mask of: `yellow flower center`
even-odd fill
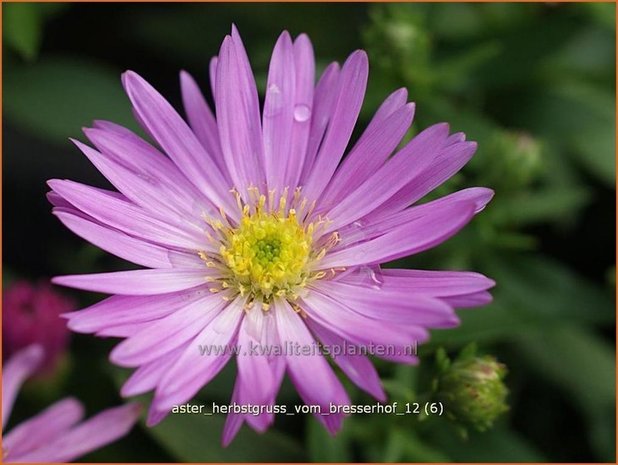
[[[224,298],[229,298],[235,294],[246,295],[249,308],[257,301],[267,311],[274,297],[283,297],[291,301],[296,300],[308,282],[325,277],[327,273],[315,265],[339,239],[337,232],[323,238],[320,233],[327,221],[320,217],[312,218],[313,206],[305,199],[301,198],[299,188],[290,197],[286,188],[277,199],[274,191],[270,191],[268,198],[255,188],[249,188],[250,199],[245,203],[235,191],[238,206],[243,213],[239,221],[232,223],[222,210],[220,219],[205,218],[212,229],[213,234],[208,233],[209,238],[217,245],[218,253],[199,253],[208,266],[216,269],[218,276],[206,278],[212,283],[211,292],[227,291]]]
[[[293,208],[287,216],[259,211],[251,215],[243,215],[239,227],[229,231],[227,243],[220,245],[220,253],[225,263],[239,284],[256,295],[268,298],[273,294],[291,293],[296,286],[304,285],[307,278],[307,265],[311,250],[312,237],[299,223]]]

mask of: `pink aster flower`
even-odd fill
[[[41,282],[35,284],[22,280],[10,284],[4,292],[2,297],[3,309],[3,322],[2,333],[3,359],[8,359],[22,349],[36,343],[44,347],[45,357],[38,371],[44,375],[53,373],[60,359],[66,351],[69,341],[69,332],[59,315],[76,309],[75,302],[59,293],[47,282]]]
[[[138,368],[121,389],[124,396],[155,390],[147,424],[159,423],[174,406],[188,401],[235,356],[239,370],[231,401],[241,404],[272,405],[286,372],[305,403],[324,407],[349,404],[347,393],[323,354],[292,351],[249,351],[247,347],[312,347],[318,341],[330,347],[381,345],[398,349],[381,356],[395,362],[416,363],[407,346],[428,339],[428,328],[448,328],[459,324],[454,308],[489,303],[492,281],[477,273],[380,269],[380,264],[429,249],[452,236],[489,202],[493,192],[484,188],[467,189],[419,206],[412,205],[459,170],[471,157],[477,147],[460,133],[450,134],[446,123],[432,126],[398,149],[413,120],[414,107],[403,88],[389,96],[344,158],[364,98],[369,62],[364,51],[356,51],[342,64],[329,64],[315,86],[312,44],[304,34],[294,40],[284,31],[273,50],[262,113],[252,71],[238,32],[234,27],[209,67],[216,119],[192,77],[181,71],[181,88],[188,125],[158,92],[134,72],[125,72],[122,80],[137,119],[157,146],[114,124],[98,121],[84,133],[96,148],[74,142],[119,192],[62,180],[50,180],[55,215],[71,230],[104,250],[149,269],[54,278],[57,284],[115,295],[83,311],[66,315],[73,331],[125,338],[110,354],[114,364]],[[353,382],[379,400],[386,398],[370,358],[347,350],[333,360]],[[224,430],[224,444],[229,442],[244,422],[262,432],[275,420],[272,410],[258,415],[230,414]],[[333,433],[340,428],[343,415],[315,415]],[[203,346],[235,348],[239,351],[202,351]]]
[[[125,436],[135,423],[139,415],[139,406],[134,404],[108,409],[81,423],[84,413],[82,404],[74,398],[66,398],[49,407],[41,413],[12,428],[10,432],[3,432],[2,446],[4,463],[24,462],[69,462]],[[24,381],[33,374],[44,359],[44,351],[41,345],[32,345],[15,354],[3,367],[2,380],[2,426],[4,430],[19,389]]]

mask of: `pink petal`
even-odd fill
[[[325,205],[330,209],[343,198],[350,194],[376,171],[387,159],[400,142],[402,138],[408,130],[414,116],[414,104],[405,104],[408,93],[405,89],[399,89],[386,98],[367,126],[363,133],[348,155],[343,161],[329,184],[324,196],[320,201],[320,205]]]
[[[217,123],[210,107],[206,101],[196,82],[190,74],[185,71],[181,71],[180,77],[183,105],[191,128],[199,140],[214,160],[222,174],[227,175],[227,170],[224,162],[220,144]]]
[[[123,84],[138,116],[151,134],[189,180],[215,204],[221,206],[230,211],[235,210],[235,202],[229,192],[230,187],[210,155],[199,141],[191,130],[173,108],[154,88],[138,75],[130,70],[123,74]]]
[[[301,184],[305,183],[312,169],[320,146],[323,140],[326,130],[331,119],[333,110],[337,100],[340,71],[338,63],[331,63],[324,71],[316,86],[314,94],[309,135],[301,177]]]
[[[262,125],[266,176],[267,184],[269,189],[276,189],[278,193],[289,184],[287,176],[289,160],[294,158],[297,154],[291,154],[292,132],[293,128],[296,88],[296,81],[293,44],[289,34],[286,30],[280,36],[274,48],[270,64],[265,97]]]
[[[449,206],[403,225],[397,227],[377,238],[369,240],[329,254],[319,263],[320,268],[325,269],[336,267],[345,267],[357,265],[366,265],[384,262],[423,251],[433,247],[444,241],[453,235],[469,222],[474,213],[474,205],[462,202],[455,205]]]
[[[362,217],[374,210],[385,202],[409,182],[417,178],[420,174],[436,155],[443,145],[448,133],[448,124],[437,124],[420,133],[381,167],[366,181],[327,213],[332,222],[326,231],[333,231]]]
[[[368,73],[368,58],[364,51],[358,50],[350,56],[343,66],[339,80],[338,93],[332,116],[326,133],[311,171],[305,183],[304,195],[310,200],[317,200],[331,178],[343,155],[350,138],[359,114],[364,97]]]
[[[261,330],[264,318],[261,309],[254,309],[253,311],[249,311],[243,320],[240,326],[238,338],[238,344],[240,351],[236,358],[238,369],[238,380],[244,393],[243,397],[247,403],[256,404],[265,404],[273,395],[275,388],[275,382],[268,359],[267,355],[260,353],[261,347]]]
[[[329,184],[329,188],[320,201],[319,209],[331,209],[360,186],[375,173],[397,147],[408,130],[412,122],[414,111],[414,104],[409,104],[401,107],[386,117],[382,117],[378,112],[367,128],[357,143],[344,160]]]
[[[153,361],[140,366],[127,380],[122,387],[121,394],[124,397],[128,397],[142,394],[154,389],[165,374],[173,365],[180,356],[186,349],[191,342],[187,342]]]
[[[382,321],[388,321],[404,325],[412,325],[426,327],[452,327],[458,324],[459,320],[450,306],[437,298],[427,295],[417,294],[409,289],[394,289],[390,287],[384,287],[376,289],[346,283],[341,280],[336,282],[325,281],[316,283],[315,287],[325,294],[342,304],[367,317]]]
[[[129,404],[124,406],[107,409],[72,429],[49,443],[43,444],[37,449],[13,459],[14,461],[27,462],[68,462],[76,459],[87,453],[97,449],[114,441],[126,435],[137,421],[140,411],[139,404]]]
[[[170,254],[184,255],[186,259],[194,258],[195,267],[204,266],[197,255],[192,256],[180,252],[176,252],[130,236],[122,232],[101,225],[72,214],[61,211],[54,211],[54,213],[66,227],[79,236],[96,246],[119,257],[142,266],[153,268],[172,268],[173,266],[170,260]]]
[[[216,318],[226,305],[225,301],[218,295],[209,294],[179,309],[167,316],[148,325],[141,331],[133,335],[116,346],[110,355],[111,362],[121,366],[132,367],[148,363],[191,340],[207,326],[212,320]]]
[[[295,94],[294,119],[292,130],[291,155],[287,161],[288,166],[287,173],[287,185],[291,187],[298,186],[305,161],[313,117],[313,108],[315,69],[315,62],[312,45],[307,35],[301,34],[294,42],[295,86],[296,90]]]
[[[169,410],[175,405],[188,401],[224,367],[232,354],[231,348],[234,347],[239,326],[244,314],[244,299],[239,297],[220,312],[218,316],[198,335],[163,378],[157,388],[156,394],[158,398],[158,411]],[[209,353],[201,354],[199,345],[207,345],[214,350]],[[225,353],[221,353],[214,349],[219,349]]]
[[[232,182],[242,195],[246,197],[246,189],[252,185],[260,188],[264,187],[263,151],[258,96],[255,83],[245,51],[239,36],[233,30],[233,37],[227,36],[224,40],[218,56],[215,100],[219,136],[224,159]]]
[[[331,403],[338,405],[349,405],[350,401],[344,389],[326,360],[320,353],[313,351],[308,355],[298,355],[285,350],[285,359],[289,375],[304,402],[309,405],[319,405],[323,412],[328,412]],[[291,345],[299,344],[301,348],[316,348],[316,342],[310,333],[302,319],[285,300],[277,299],[274,303],[274,310],[276,316],[278,332],[281,343],[284,347]],[[341,425],[341,418],[334,415],[329,419],[320,415],[316,415],[319,420],[326,423],[331,432],[337,430]]]
[[[135,270],[104,273],[59,276],[52,279],[52,283],[74,288],[111,294],[134,295],[141,295],[162,294],[194,288],[205,283],[205,279],[208,274],[208,270],[190,269],[147,269],[145,270]]]
[[[386,395],[383,390],[378,373],[369,358],[359,353],[352,355],[345,352],[347,346],[351,345],[338,335],[312,320],[309,319],[305,322],[321,342],[332,351],[339,350],[339,354],[331,354],[334,361],[342,370],[356,385],[370,394],[382,402],[386,401]],[[360,347],[357,347],[360,353]]]
[[[13,356],[4,365],[2,375],[2,426],[5,426],[10,414],[19,390],[24,381],[33,374],[43,360],[44,356],[43,348],[39,345],[31,345],[20,351]]]
[[[31,451],[35,450],[42,445],[46,444],[65,434],[69,429],[83,418],[84,414],[84,410],[82,404],[74,398],[65,398],[49,407],[42,412],[16,426],[7,434],[3,437],[3,448],[7,451],[8,455],[4,460],[12,461],[12,457],[17,457]]]
[[[440,152],[421,173],[394,195],[383,205],[381,209],[375,211],[376,216],[388,215],[388,214],[399,211],[404,208],[419,200],[434,189],[442,184],[460,170],[472,157],[476,150],[477,144],[474,142],[466,142],[456,143],[449,145],[448,138],[445,147]]]
[[[135,205],[107,192],[78,183],[70,181],[52,180],[47,182],[53,190],[83,212],[103,223],[133,236],[163,245],[196,251],[210,249],[204,234],[193,228],[188,228],[186,224],[175,222],[169,218],[164,219]]]
[[[95,332],[109,326],[130,323],[139,323],[151,321],[167,316],[182,307],[210,294],[206,286],[189,291],[181,291],[174,293],[150,296],[124,296],[118,295],[110,297],[82,310],[61,315],[69,320],[67,324],[70,329],[77,332],[86,333]]]

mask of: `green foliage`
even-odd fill
[[[225,419],[224,415],[215,415],[206,417],[199,415],[171,415],[158,426],[147,430],[161,445],[179,461],[190,462],[258,462],[281,461],[291,462],[303,460],[303,452],[301,446],[294,440],[290,436],[271,430],[261,435],[246,427],[241,430],[234,442],[234,447],[223,448],[220,444],[220,439]]]
[[[131,116],[129,102],[122,91],[119,72],[108,66],[88,60],[56,56],[51,58],[41,60],[33,64],[12,63],[4,81],[4,111],[7,119],[40,137],[65,146],[69,137],[79,137],[82,127],[89,124],[95,119],[108,119],[132,128],[137,127]]]
[[[419,347],[420,366],[398,366],[375,359],[390,402],[428,402],[437,369],[448,369],[447,353],[457,353],[472,342],[508,365],[509,411],[483,432],[470,428],[465,440],[459,428],[443,416],[356,415],[346,418],[342,432],[332,438],[313,417],[278,417],[274,428],[261,436],[245,426],[229,448],[219,446],[224,416],[172,415],[155,428],[140,427],[125,441],[86,457],[98,460],[206,461],[433,462],[615,460],[614,243],[615,143],[615,3],[526,4],[508,3],[281,4],[117,5],[114,10],[85,5],[21,3],[3,5],[5,143],[16,132],[54,151],[73,155],[68,137],[80,137],[80,128],[102,118],[137,129],[120,83],[120,72],[128,66],[139,71],[178,106],[178,68],[191,70],[207,95],[207,65],[233,21],[240,27],[262,94],[272,46],[281,29],[310,34],[320,71],[331,59],[341,61],[355,48],[367,49],[372,67],[359,125],[362,129],[382,100],[396,88],[406,87],[417,108],[412,134],[441,120],[480,144],[476,155],[462,171],[422,201],[474,185],[494,188],[495,198],[462,232],[437,249],[397,262],[394,266],[434,269],[473,269],[496,280],[492,305],[460,311],[461,325],[454,329],[432,331],[430,342]],[[116,393],[127,371],[109,370],[104,342],[77,336],[65,389],[97,409],[120,402]],[[97,271],[121,266],[97,248],[50,240],[48,247],[57,273],[73,273],[76,268]],[[195,403],[228,403],[237,368],[232,363],[195,398]],[[277,401],[288,405],[299,402],[295,389],[286,379]],[[373,403],[372,399],[348,383],[348,390],[354,403]],[[25,393],[38,408],[38,397]],[[570,432],[576,441],[562,440]],[[93,298],[81,295],[83,305]],[[24,205],[37,203],[26,197]]]
[[[31,61],[37,57],[41,43],[44,23],[55,14],[63,9],[66,5],[58,3],[8,3],[3,6],[3,36],[5,43],[19,53],[24,60]]]

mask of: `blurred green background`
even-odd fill
[[[428,392],[435,373],[434,351],[441,346],[453,354],[472,341],[508,366],[509,410],[487,433],[470,431],[466,440],[448,419],[360,415],[348,418],[341,434],[332,440],[311,416],[278,417],[274,428],[261,437],[246,427],[227,450],[219,447],[223,417],[173,416],[151,430],[140,424],[127,438],[83,458],[87,461],[453,461],[615,461],[615,5],[610,3],[560,4],[33,4],[3,4],[3,220],[5,284],[15,277],[33,279],[61,274],[121,269],[127,266],[73,236],[52,217],[45,197],[45,180],[58,176],[105,187],[106,182],[68,140],[94,119],[110,119],[137,130],[118,76],[127,68],[139,72],[180,109],[178,71],[184,68],[198,78],[207,92],[207,65],[233,21],[240,28],[260,87],[264,85],[271,49],[281,29],[311,35],[320,71],[331,60],[343,61],[355,48],[366,48],[370,57],[369,87],[358,128],[362,129],[383,98],[398,87],[406,87],[417,106],[414,132],[441,120],[480,143],[475,159],[435,195],[470,186],[489,186],[497,192],[492,204],[459,235],[433,251],[398,262],[398,266],[438,269],[473,269],[497,280],[494,303],[486,308],[461,311],[462,325],[453,330],[434,331],[430,343],[421,347],[421,366],[406,367],[377,363],[392,401],[406,402]],[[90,414],[121,402],[116,389],[127,373],[108,364],[107,354],[115,342],[76,334],[72,341],[69,367],[50,386],[31,386],[19,397],[12,424],[38,411],[52,401],[70,393],[83,400]],[[230,365],[194,402],[229,402],[234,374]],[[277,401],[289,404],[300,402],[287,382]],[[349,390],[355,404],[373,402],[351,386]],[[100,296],[74,293],[84,306]]]

